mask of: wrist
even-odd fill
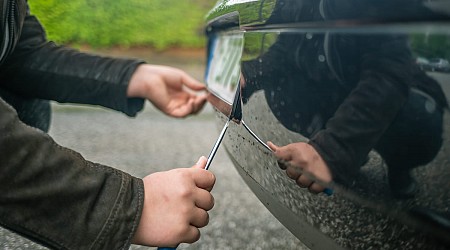
[[[140,64],[136,69],[132,75],[129,82],[127,90],[127,97],[131,98],[134,97],[145,98],[144,95],[146,86],[145,82],[145,78],[146,74],[145,73],[147,66],[147,64]]]
[[[318,151],[316,151],[314,147],[312,145],[308,144],[309,148],[311,149],[314,161],[313,167],[311,170],[313,175],[320,180],[325,182],[328,183],[332,181],[332,175],[330,170],[327,164],[321,156]]]

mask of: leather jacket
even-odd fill
[[[85,160],[80,154],[58,145],[44,132],[26,125],[19,119],[16,111],[0,97],[0,225],[15,231],[51,248],[62,249],[127,249],[138,225],[143,206],[144,190],[142,180],[115,169]],[[143,106],[143,99],[130,99],[126,97],[126,91],[129,80],[136,68],[142,61],[127,59],[114,59],[86,54],[56,45],[46,40],[45,33],[37,19],[29,14],[26,0],[0,0],[0,34],[2,38],[0,46],[0,88],[21,97],[99,105],[117,110],[133,117]]]

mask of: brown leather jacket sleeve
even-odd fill
[[[15,231],[28,236],[50,247],[60,249],[127,249],[138,225],[143,206],[143,184],[141,180],[115,169],[87,161],[79,154],[56,144],[48,135],[36,129],[27,126],[19,120],[15,111],[0,98],[0,224]]]
[[[143,108],[144,100],[139,98],[127,98],[126,92],[130,78],[138,66],[144,62],[136,59],[112,58],[84,53],[47,41],[45,32],[38,20],[34,16],[26,15],[19,41],[14,51],[0,68],[0,86],[8,91],[24,97],[53,100],[64,103],[75,103],[99,105],[116,110],[121,111],[130,116],[134,116]]]

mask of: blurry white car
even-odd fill
[[[446,72],[450,72],[450,64],[448,60],[440,58],[434,58],[429,60],[429,65],[431,70],[433,71]]]

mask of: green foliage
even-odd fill
[[[274,44],[277,39],[278,35],[277,33],[273,33],[247,32],[245,35],[244,52],[244,56],[241,60],[247,61],[252,60],[261,55],[267,52],[268,49]]]
[[[430,35],[417,34],[412,36],[411,37],[411,46],[414,51],[419,55],[429,58],[443,58],[450,59],[450,44],[448,35],[442,35],[438,34]]]
[[[208,0],[69,0],[29,0],[31,13],[37,16],[46,29],[49,39],[63,44],[86,44],[96,47],[125,46],[151,46],[157,49],[163,49],[171,47],[186,47],[193,48],[204,47],[205,39],[203,32],[204,17],[209,9],[213,6],[214,1]]]

